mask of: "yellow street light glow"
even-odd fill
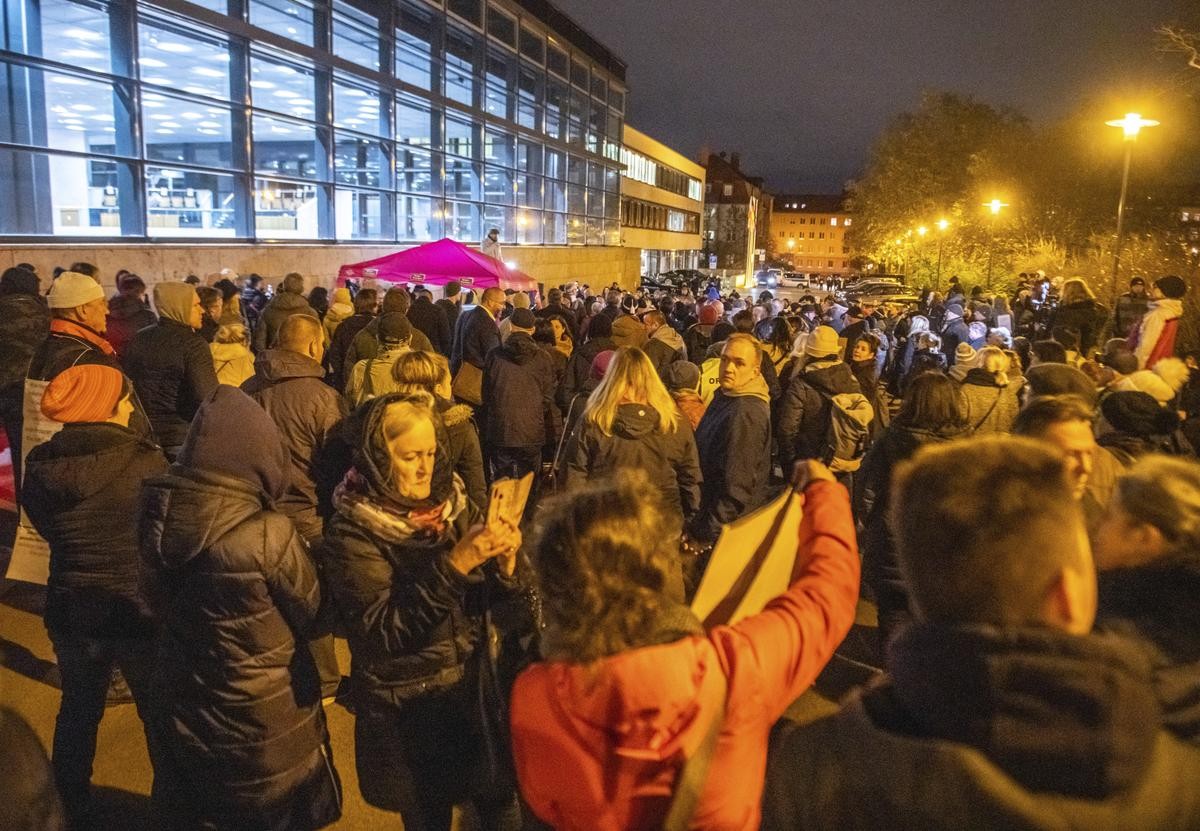
[[[927,226],[920,226],[917,230],[918,235],[923,237],[927,234],[928,230]]]
[[[1123,129],[1125,141],[1135,141],[1142,127],[1150,127],[1159,126],[1160,122],[1152,119],[1143,119],[1140,113],[1131,113],[1126,114],[1122,119],[1109,120],[1105,123],[1109,126],[1116,127]]]
[[[1008,203],[1004,203],[998,198],[986,203],[983,203],[984,207],[988,208],[993,215],[998,215],[1004,207],[1009,207]]]
[[[938,220],[936,224],[939,230],[944,232],[949,226],[949,221],[943,218]]]

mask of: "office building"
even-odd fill
[[[770,231],[776,259],[788,262],[795,271],[808,274],[845,276],[849,271],[850,253],[846,239],[847,231],[852,225],[853,219],[845,206],[843,195],[790,194],[775,196],[770,223]]]
[[[622,244],[640,250],[640,272],[646,276],[677,269],[706,267],[707,263],[702,261],[701,220],[704,207],[704,168],[663,144],[625,124],[623,131],[621,191]]]

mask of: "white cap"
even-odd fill
[[[67,271],[60,274],[54,281],[48,295],[48,304],[50,309],[59,309],[76,308],[98,299],[102,299],[106,296],[103,288],[92,277],[76,272]]]

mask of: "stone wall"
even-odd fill
[[[46,284],[55,266],[66,267],[79,260],[94,263],[100,269],[102,282],[112,287],[116,271],[123,268],[138,274],[149,283],[165,280],[182,280],[191,273],[202,277],[227,268],[241,274],[258,273],[275,283],[286,273],[294,270],[304,275],[307,284],[332,286],[341,265],[373,259],[402,249],[397,246],[210,245],[194,244],[121,245],[99,242],[95,244],[47,245],[0,248],[0,271],[22,261],[34,265]],[[503,257],[548,287],[576,280],[596,288],[616,282],[623,287],[634,288],[639,284],[639,248],[577,246],[539,247],[506,246]]]

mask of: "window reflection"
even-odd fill
[[[250,22],[254,25],[295,41],[310,46],[314,45],[314,12],[311,5],[300,0],[249,0]]]
[[[227,42],[201,37],[184,29],[142,20],[138,28],[139,42],[138,73],[141,81],[188,93],[226,100],[230,99],[229,70],[229,47]]]
[[[171,167],[147,166],[146,175],[147,234],[151,236],[176,237],[234,237],[237,233],[236,206],[237,182],[233,176]]]
[[[254,152],[254,172],[310,179],[324,178],[324,153],[315,125],[254,114],[253,120]]]
[[[315,102],[316,98],[315,78],[312,70],[295,64],[255,54],[251,58],[251,95],[254,107],[258,109],[267,109],[301,118],[313,120],[317,117]]]
[[[265,238],[292,239],[315,239],[319,237],[318,205],[319,191],[318,186],[265,179],[256,179],[254,196],[255,202],[255,235]]]

